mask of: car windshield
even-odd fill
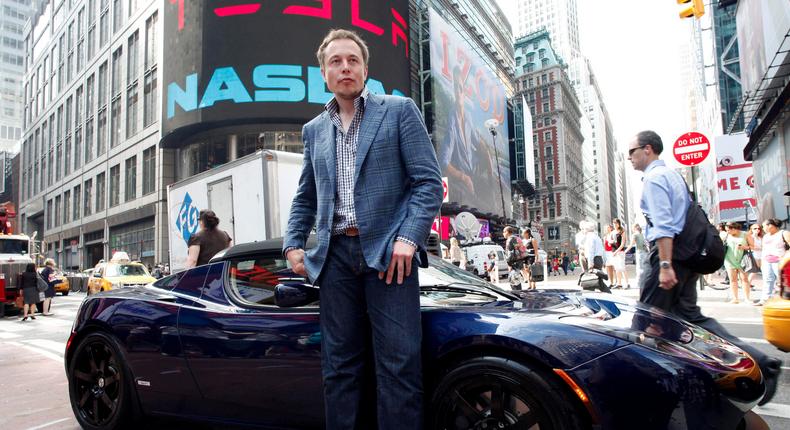
[[[9,254],[28,255],[28,243],[26,240],[10,239],[0,240],[0,254]]]
[[[148,273],[144,266],[139,264],[121,264],[113,265],[111,264],[107,266],[104,276],[108,277],[129,276],[148,276]]]
[[[501,290],[493,285],[481,279],[477,276],[437,257],[429,255],[429,268],[420,268],[420,274],[419,278],[421,286],[425,287],[442,286],[446,286],[462,284],[501,292]]]

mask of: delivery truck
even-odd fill
[[[170,269],[174,272],[185,269],[188,239],[199,231],[198,218],[200,210],[209,209],[215,212],[220,221],[218,228],[227,232],[236,244],[265,240],[284,236],[291,204],[296,192],[304,155],[280,151],[264,150],[243,157],[168,186],[168,217]]]

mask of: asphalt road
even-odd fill
[[[63,361],[63,353],[73,321],[84,294],[73,293],[66,297],[56,296],[51,310],[55,315],[50,317],[38,316],[35,321],[21,322],[17,316],[7,316],[0,320],[0,409],[0,429],[80,429],[70,407]],[[727,304],[728,292],[708,289],[700,293],[700,304],[705,314],[716,318],[730,331],[756,347],[783,360],[784,365],[777,394],[773,402],[756,410],[768,423],[772,429],[790,429],[790,354],[780,352],[763,339],[761,308],[743,304]],[[550,277],[544,288],[562,288],[573,286],[573,276]],[[196,428],[193,424],[155,421],[146,428],[191,429]],[[637,297],[636,289],[626,290],[615,290],[615,294],[632,297]]]

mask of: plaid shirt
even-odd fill
[[[347,131],[344,132],[337,101],[334,97],[326,104],[325,108],[329,114],[330,119],[335,126],[336,160],[336,202],[331,233],[334,235],[341,234],[350,228],[357,228],[357,223],[354,202],[354,173],[360,125],[365,111],[365,102],[369,93],[366,86],[361,95],[354,100],[355,113]]]
[[[358,228],[354,203],[354,176],[360,126],[364,115],[369,90],[365,87],[359,97],[354,100],[355,113],[347,131],[344,132],[339,112],[339,105],[334,97],[324,106],[335,128],[336,158],[336,201],[331,232],[332,235],[343,234],[348,228]],[[404,242],[416,248],[416,244],[404,237],[398,236],[397,240]]]

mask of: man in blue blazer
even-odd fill
[[[351,429],[369,426],[363,419],[363,383],[369,344],[374,348],[378,429],[421,429],[422,425],[421,331],[418,282],[415,252],[423,246],[442,201],[442,185],[437,159],[418,109],[410,98],[374,95],[366,89],[368,48],[356,33],[345,30],[331,30],[316,52],[323,77],[334,96],[324,111],[303,127],[304,162],[297,193],[293,201],[283,251],[295,272],[306,276],[321,287],[322,361],[327,429]],[[318,245],[305,253],[303,245],[315,224]]]

